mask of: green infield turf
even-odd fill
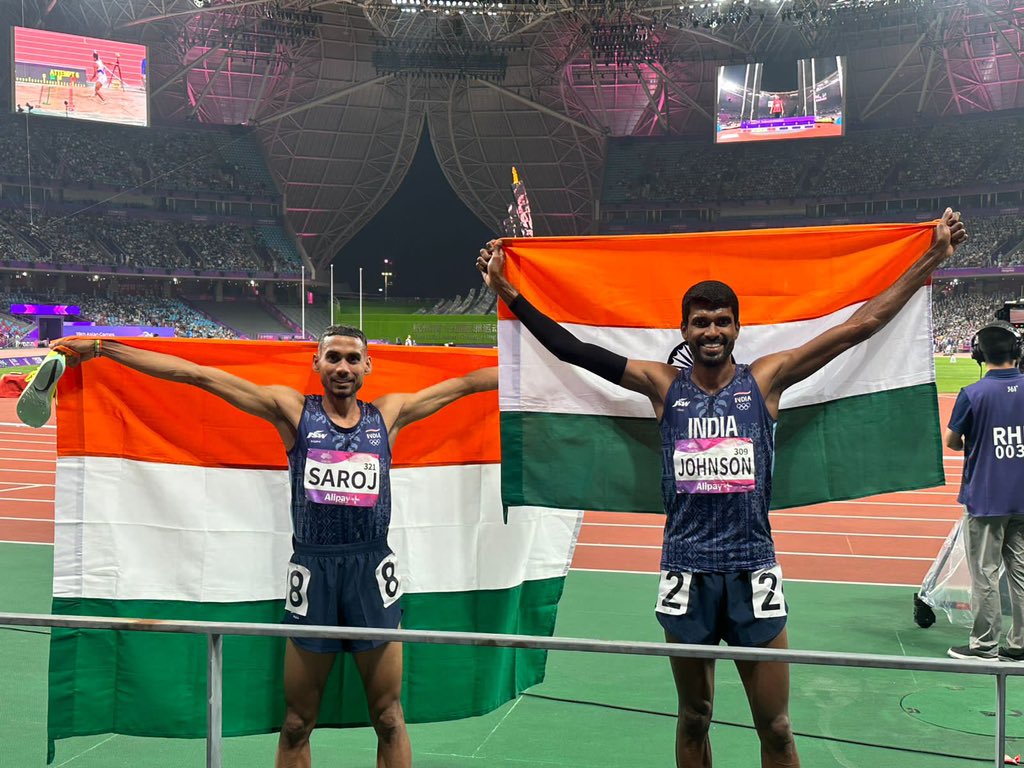
[[[978,364],[967,356],[958,356],[955,363],[951,363],[949,356],[936,356],[935,361],[937,390],[941,394],[956,394],[963,387],[979,380],[980,370]]]

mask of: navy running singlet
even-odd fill
[[[343,545],[386,540],[391,516],[390,470],[391,455],[387,432],[383,418],[376,406],[359,401],[360,422],[351,428],[339,428],[326,416],[320,395],[306,396],[294,447],[288,453],[291,487],[291,509],[294,535],[297,542],[309,545]]]
[[[733,380],[716,394],[708,395],[691,381],[691,370],[685,367],[669,387],[660,428],[662,445],[662,495],[667,516],[661,566],[665,571],[718,573],[756,570],[776,564],[768,516],[771,494],[775,426],[748,365],[737,365]]]

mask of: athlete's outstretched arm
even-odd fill
[[[380,411],[387,426],[389,438],[392,444],[401,428],[416,421],[426,418],[459,399],[468,395],[498,389],[498,367],[492,366],[469,372],[463,376],[445,380],[414,393],[395,393],[384,395],[375,400],[374,404]]]
[[[666,393],[677,372],[672,366],[661,362],[629,359],[597,345],[585,343],[536,308],[510,284],[504,273],[505,256],[499,239],[480,251],[476,266],[482,273],[486,284],[493,290],[545,348],[561,361],[584,368],[613,383],[648,397],[654,407],[656,416],[660,418]]]
[[[119,342],[104,339],[99,347],[93,339],[67,337],[53,342],[52,347],[67,347],[79,356],[67,355],[67,364],[74,365],[94,358],[98,350],[101,356],[153,377],[195,386],[216,395],[240,410],[268,421],[275,426],[289,448],[303,405],[303,395],[296,390],[283,386],[261,386],[214,367],[202,366],[175,356],[136,348]]]
[[[888,288],[865,303],[844,322],[826,331],[800,347],[759,358],[750,366],[771,413],[777,413],[780,396],[788,387],[812,375],[845,351],[868,339],[879,331],[900,311],[940,264],[951,256],[955,248],[966,240],[967,234],[959,214],[947,208],[934,230],[932,245]]]

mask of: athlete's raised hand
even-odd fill
[[[493,291],[508,305],[519,293],[508,281],[505,275],[505,256],[500,238],[491,241],[480,251],[476,261],[477,268],[482,274],[485,284]]]
[[[933,236],[933,245],[943,251],[942,261],[945,261],[953,255],[955,248],[968,239],[965,227],[961,220],[959,212],[953,212],[951,208],[947,208],[936,225]]]

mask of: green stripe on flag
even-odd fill
[[[935,383],[846,398],[826,404],[784,410],[776,434],[777,453],[774,474],[774,509],[868,496],[876,493],[915,489],[944,484],[944,475],[938,427],[939,415]]]
[[[776,434],[777,449],[774,476],[773,509],[867,496],[879,492],[937,486],[944,481],[938,430],[938,410],[935,385],[931,383],[783,410]],[[636,512],[664,512],[660,496],[661,480],[660,440],[656,421],[647,419],[506,411],[501,414],[503,502],[510,506],[532,506]]]
[[[206,636],[132,631],[52,630],[49,671],[49,739],[112,732],[142,736],[198,738],[206,735]],[[543,679],[547,655],[543,651],[482,647],[406,644],[403,699],[408,722],[441,721],[488,713]],[[407,595],[403,599],[403,628],[551,635],[565,578],[526,581],[515,589]],[[223,729],[226,736],[273,732],[280,727],[285,710],[282,684],[284,639],[224,635]],[[53,613],[64,615],[268,623],[279,623],[283,615],[283,600],[233,604],[54,598]],[[350,654],[345,654],[345,662],[336,664],[323,699],[320,726],[352,726],[368,724],[365,695]]]
[[[658,425],[653,419],[507,411],[501,413],[502,469],[502,500],[508,507],[537,505],[536,500],[543,499],[541,506],[609,511],[663,512],[660,491],[661,470]]]

